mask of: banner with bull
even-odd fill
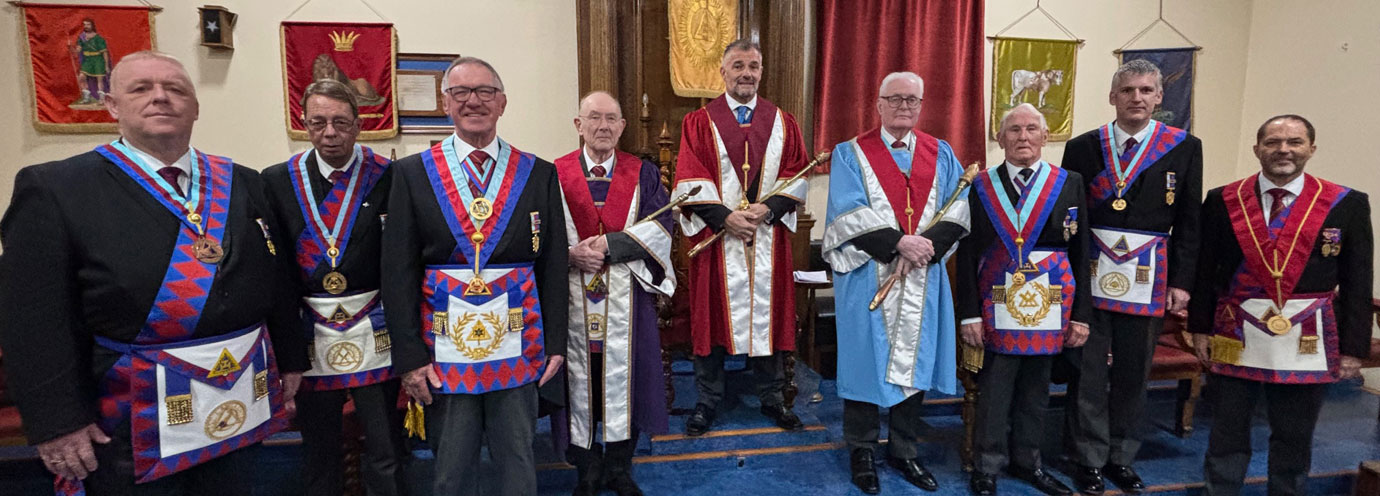
[[[1002,114],[1022,103],[1031,103],[1043,113],[1049,125],[1049,141],[1066,141],[1073,136],[1074,85],[1077,54],[1080,42],[1073,40],[1011,38],[993,37],[992,103],[990,125],[992,135],[995,140]]]
[[[1119,52],[1121,64],[1139,59],[1147,60],[1159,67],[1163,80],[1163,98],[1161,104],[1153,110],[1153,118],[1168,125],[1191,132],[1193,113],[1193,94],[1195,83],[1197,47],[1124,50]]]

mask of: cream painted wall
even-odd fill
[[[578,146],[578,138],[570,123],[578,99],[575,3],[568,0],[522,0],[499,2],[479,0],[437,0],[373,1],[369,3],[398,28],[399,52],[457,53],[485,58],[502,74],[510,102],[498,128],[501,136],[520,147],[551,160]],[[160,1],[165,10],[155,16],[158,48],[183,60],[197,87],[202,110],[192,139],[195,147],[234,158],[240,164],[262,169],[309,147],[309,142],[289,140],[285,131],[279,24],[301,1],[220,0],[216,2],[239,14],[233,53],[200,47],[196,2]],[[33,129],[30,116],[32,99],[23,58],[22,18],[17,7],[3,6],[0,22],[0,67],[11,68],[0,72],[0,115],[9,116],[0,121],[0,149],[9,157],[0,163],[0,205],[8,205],[15,173],[25,165],[67,157],[111,140],[115,135],[78,135],[40,134]],[[306,5],[292,20],[375,22],[379,19],[364,3],[354,0],[317,0]],[[385,154],[395,147],[399,157],[421,151],[441,135],[403,135],[389,140],[364,143]],[[132,4],[133,0],[79,0],[85,4]],[[480,14],[469,20],[462,13]]]
[[[1241,89],[1245,85],[1247,59],[1251,38],[1250,11],[1261,9],[1250,0],[1220,0],[1208,2],[1193,0],[1164,0],[1164,17],[1203,49],[1198,54],[1193,133],[1204,142],[1204,188],[1219,185],[1235,177],[1243,101]],[[1086,42],[1079,51],[1075,84],[1074,123],[1075,136],[1111,121],[1115,115],[1108,99],[1112,74],[1118,66],[1118,58],[1111,54],[1158,17],[1158,3],[1150,0],[1132,2],[1082,1],[1043,2],[1042,6],[1064,26]],[[1030,0],[986,0],[986,34],[994,35],[1035,6]],[[1036,12],[1008,31],[1004,36],[1068,39],[1054,24]],[[1171,29],[1161,23],[1129,49],[1188,46]],[[1056,164],[1062,159],[1063,142],[1050,142],[1045,148],[1044,159]],[[1002,150],[989,136],[988,163],[999,163],[1003,158]],[[989,42],[985,74],[990,82],[992,64]]]

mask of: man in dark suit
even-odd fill
[[[343,493],[342,408],[350,397],[364,432],[362,476],[368,494],[380,496],[405,494],[404,466],[407,456],[401,414],[397,406],[399,382],[391,370],[390,343],[378,295],[381,234],[391,178],[386,159],[355,143],[359,133],[357,104],[349,88],[334,80],[322,80],[309,85],[302,96],[303,118],[314,148],[262,172],[279,226],[283,226],[283,260],[295,261],[283,267],[295,285],[301,304],[300,332],[310,339],[309,354],[313,367],[305,373],[299,397],[307,495],[338,495]]]
[[[1092,312],[1087,289],[1087,231],[1079,228],[1080,212],[1085,210],[1083,183],[1080,174],[1055,167],[1040,158],[1048,132],[1044,116],[1030,104],[1022,104],[1003,115],[997,139],[1007,158],[1003,164],[991,167],[974,181],[968,204],[975,205],[970,236],[961,243],[957,253],[957,311],[963,341],[969,346],[986,348],[980,374],[975,437],[975,466],[970,479],[970,492],[981,495],[996,494],[996,473],[1003,468],[1047,494],[1066,495],[1072,491],[1042,469],[1039,450],[1053,358],[1065,347],[1081,347],[1089,334],[1086,323]]]
[[[481,440],[486,438],[505,494],[536,494],[536,478],[532,447],[541,387],[541,401],[563,405],[565,381],[550,381],[563,363],[567,340],[568,248],[559,181],[553,165],[521,151],[497,137],[496,125],[507,104],[501,79],[489,63],[465,56],[453,62],[445,73],[446,111],[455,123],[455,134],[423,153],[396,161],[383,240],[382,293],[392,341],[393,367],[403,373],[403,387],[412,399],[425,405],[425,428],[437,456],[433,489],[436,494],[479,494]]]
[[[1189,328],[1198,357],[1210,368],[1209,397],[1215,413],[1204,467],[1207,495],[1234,495],[1240,492],[1251,455],[1251,419],[1259,401],[1264,400],[1270,429],[1268,491],[1272,495],[1305,494],[1311,458],[1312,435],[1328,384],[1358,376],[1361,362],[1369,355],[1373,266],[1373,236],[1368,195],[1303,173],[1316,148],[1314,126],[1300,115],[1280,115],[1261,124],[1253,150],[1262,165],[1260,173],[1209,191],[1203,204],[1201,262],[1189,310]]]
[[[0,262],[0,333],[11,392],[19,407],[26,436],[36,446],[46,467],[60,478],[59,493],[70,494],[88,487],[92,494],[248,494],[253,486],[257,443],[285,425],[301,372],[309,367],[292,300],[275,256],[273,218],[257,172],[188,146],[199,108],[195,89],[183,66],[172,56],[146,50],[125,56],[114,70],[105,106],[118,123],[121,138],[92,152],[20,170],[10,206],[0,224],[5,250]]]
[[[1072,442],[1071,457],[1078,466],[1072,474],[1078,492],[1100,495],[1105,490],[1104,476],[1129,493],[1140,493],[1145,486],[1131,466],[1140,445],[1139,427],[1144,416],[1147,382],[1156,341],[1162,329],[1164,312],[1183,312],[1188,302],[1196,267],[1202,168],[1202,146],[1198,138],[1150,118],[1163,96],[1162,77],[1158,67],[1142,59],[1123,64],[1113,75],[1109,100],[1116,110],[1116,120],[1068,141],[1061,165],[1087,178],[1091,262],[1090,287],[1093,309],[1089,339],[1079,355],[1077,380],[1071,381],[1066,433]]]

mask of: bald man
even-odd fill
[[[668,427],[654,296],[673,294],[675,282],[670,260],[671,220],[669,211],[645,222],[638,221],[669,203],[657,165],[615,148],[626,124],[617,101],[607,92],[597,91],[582,98],[574,124],[585,145],[555,161],[565,201],[566,232],[569,243],[570,332],[567,353],[568,409],[552,418],[557,442],[566,441],[566,457],[579,471],[575,495],[595,495],[604,487],[621,496],[642,495],[631,475],[631,458],[639,433],[663,433]],[[602,436],[595,436],[597,423],[603,422]]]
[[[295,306],[272,233],[278,233],[258,174],[225,158],[204,153],[189,146],[199,107],[193,82],[176,58],[156,52],[138,52],[124,57],[115,68],[105,106],[118,123],[119,139],[65,160],[27,167],[16,176],[13,198],[0,226],[5,255],[0,260],[0,332],[11,392],[19,407],[26,436],[37,448],[45,466],[59,477],[58,493],[125,494],[156,495],[251,494],[256,469],[255,445],[286,425],[301,372],[310,368]]]

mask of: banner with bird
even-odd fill
[[[395,27],[390,23],[301,22],[285,21],[280,24],[286,118],[289,137],[303,141],[308,138],[300,99],[308,85],[318,80],[333,79],[345,84],[355,96],[359,111],[360,140],[378,140],[390,138],[399,133],[395,93],[397,41]]]
[[[1193,92],[1196,79],[1195,76],[1197,47],[1125,50],[1120,52],[1121,64],[1139,59],[1144,59],[1154,64],[1160,69],[1163,79],[1163,98],[1161,103],[1153,112],[1154,119],[1174,127],[1190,131],[1193,117]]]

